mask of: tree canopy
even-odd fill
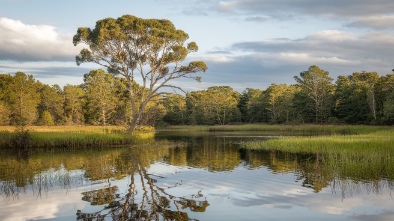
[[[145,108],[144,114],[140,120],[140,124],[152,126],[161,125],[196,125],[255,123],[333,123],[394,125],[394,73],[380,76],[375,72],[355,72],[347,76],[338,76],[335,83],[331,84],[327,71],[323,76],[326,83],[319,87],[314,87],[318,93],[316,100],[313,93],[310,73],[300,76],[300,81],[292,85],[280,84],[272,84],[264,90],[248,88],[241,94],[228,86],[213,86],[203,90],[188,92],[185,96],[169,93],[162,95],[158,94],[152,98]],[[57,85],[49,86],[35,80],[32,76],[19,72],[13,75],[7,74],[0,74],[0,125],[111,125],[128,126],[132,121],[130,94],[128,90],[129,84],[125,78],[120,76],[114,76],[102,70],[93,70],[85,74],[84,83],[80,85],[67,85],[62,88]],[[132,81],[134,99],[139,106],[140,97],[149,90]]]
[[[194,42],[185,43],[189,37],[184,31],[175,28],[171,21],[162,19],[144,19],[129,15],[125,15],[116,19],[112,18],[108,18],[97,21],[94,29],[83,27],[79,28],[73,39],[74,46],[84,42],[89,48],[82,49],[80,53],[76,58],[77,65],[87,62],[92,62],[107,68],[108,72],[114,75],[119,75],[127,79],[128,85],[129,99],[131,104],[132,116],[132,120],[130,126],[130,132],[137,126],[143,116],[146,105],[153,97],[160,95],[159,89],[165,87],[180,89],[180,87],[170,84],[171,80],[183,77],[192,78],[200,82],[200,77],[193,74],[206,71],[208,66],[202,61],[193,61],[185,65],[181,64],[186,58],[189,53],[198,52],[198,45]],[[134,96],[135,91],[133,88],[138,77],[144,89],[140,97]]]
[[[330,103],[329,104],[330,98],[333,92],[333,87],[332,83],[333,79],[329,76],[329,72],[325,71],[321,69],[317,66],[314,65],[309,67],[309,69],[300,73],[300,76],[296,76],[294,77],[297,83],[297,86],[301,88],[300,95],[305,97],[307,102],[305,107],[311,107],[311,111],[315,117],[315,121],[316,123],[325,121],[329,115],[328,111]],[[312,104],[307,104],[309,100]]]

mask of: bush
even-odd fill
[[[51,126],[55,124],[53,119],[49,111],[45,110],[42,114],[41,119],[40,117],[40,122],[38,122],[42,125]]]
[[[20,149],[25,150],[33,146],[33,141],[30,135],[27,130],[23,131],[22,131],[15,133],[14,137],[12,139],[12,144],[13,148],[17,148]]]

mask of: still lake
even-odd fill
[[[210,133],[161,132],[151,139],[142,140],[135,145],[127,147],[46,151],[38,151],[27,156],[4,151],[0,153],[0,221],[48,220],[202,220],[320,220],[394,220],[394,174],[394,168],[390,165],[367,166],[362,160],[343,162],[317,154],[293,154],[280,152],[252,151],[240,148],[244,142],[274,138],[278,134],[244,133],[226,133],[222,132]]]

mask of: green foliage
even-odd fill
[[[389,94],[388,95],[386,101],[385,100],[383,110],[384,118],[385,122],[392,124],[394,124],[394,90]]]
[[[51,87],[34,80],[32,76],[19,72],[14,76],[6,74],[0,74],[0,125],[18,125],[24,127],[28,125],[54,125],[118,125],[126,127],[134,122],[138,117],[138,126],[149,125],[223,125],[244,123],[297,124],[303,123],[391,125],[394,123],[393,105],[394,101],[394,74],[380,76],[375,72],[356,72],[348,76],[339,76],[334,84],[329,83],[328,72],[321,70],[316,66],[311,66],[309,70],[301,74],[296,85],[272,84],[265,90],[247,88],[241,95],[229,86],[214,86],[204,90],[189,92],[184,96],[173,94],[153,92],[134,81],[129,82],[125,77],[114,76],[101,70],[94,70],[86,74],[84,85],[65,85],[64,90],[57,85]],[[321,95],[314,98],[312,87],[320,89],[314,92]],[[314,86],[315,82],[325,82],[325,86]],[[170,73],[168,68],[160,70],[162,74]],[[145,99],[151,94],[150,100]],[[326,90],[319,90],[326,86]]]
[[[294,103],[295,94],[299,92],[299,87],[293,86],[289,86],[285,84],[278,85],[276,84],[271,84],[264,93],[264,101],[266,104],[266,109],[270,116],[270,122],[275,123],[282,123],[284,122],[289,123],[290,121],[294,121],[295,117],[295,111],[293,107]]]
[[[37,109],[40,99],[36,82],[32,75],[27,75],[22,72],[17,72],[13,77],[11,83],[9,93],[9,98],[10,106],[12,114],[11,113],[13,123],[17,125],[31,125],[36,121],[38,116]]]
[[[189,121],[198,124],[227,124],[231,122],[240,122],[241,120],[239,109],[237,107],[240,96],[241,95],[230,87],[226,86],[214,86],[202,91],[198,91],[189,93],[186,95],[186,99],[187,107],[189,115]]]
[[[250,89],[250,88],[246,90],[247,101],[246,106],[246,118],[248,123],[264,122],[268,122],[269,116],[268,112],[266,111],[267,109],[266,102],[264,102],[264,91],[262,91],[258,89]]]
[[[65,119],[63,105],[64,103],[63,92],[59,85],[55,85],[52,87],[49,86],[44,84],[45,85],[39,85],[39,91],[41,99],[41,100],[38,107],[38,111],[41,118],[44,114],[44,112],[49,112],[53,122],[57,124],[59,124],[65,122]],[[48,125],[45,122],[44,125]],[[38,123],[42,123],[44,122],[40,122]]]
[[[163,118],[164,122],[170,125],[178,125],[187,124],[186,100],[186,98],[178,94],[167,94],[163,100],[163,104],[166,111],[166,113]]]
[[[42,114],[40,120],[39,119],[40,123],[40,124],[50,126],[55,124],[53,119],[49,111],[45,110]]]
[[[149,101],[145,109],[145,112],[141,121],[141,125],[145,125],[154,126],[162,124],[163,120],[163,118],[167,112],[162,102],[156,97]]]
[[[120,75],[127,79],[129,96],[131,107],[132,117],[130,125],[130,132],[142,121],[146,106],[151,99],[159,95],[158,89],[165,87],[177,89],[182,88],[169,84],[171,80],[184,77],[193,78],[198,81],[201,79],[192,75],[199,72],[205,72],[207,67],[203,61],[193,61],[186,65],[181,64],[185,59],[189,53],[195,52],[199,49],[195,42],[188,43],[185,47],[186,40],[190,37],[184,31],[176,29],[174,25],[168,20],[152,19],[144,19],[129,15],[125,15],[116,19],[108,18],[97,21],[94,29],[86,28],[79,28],[73,39],[74,46],[82,43],[88,45],[90,49],[83,49],[76,58],[76,63],[79,65],[86,62],[92,62],[107,68],[108,72],[114,75]],[[135,96],[135,74],[139,74],[139,76],[142,80],[143,89],[140,96]]]
[[[29,132],[26,130],[21,130],[16,132],[15,132],[10,143],[11,143],[11,148],[18,150],[25,151],[27,151],[27,149],[33,147],[33,142]]]
[[[10,115],[11,111],[10,111],[9,107],[6,106],[6,103],[0,100],[0,125],[9,125],[10,123]]]
[[[64,86],[64,110],[67,121],[67,124],[75,124],[79,125],[83,124],[84,121],[83,108],[85,102],[84,95],[85,97],[85,93],[83,90],[80,86],[79,86],[68,85]]]
[[[304,108],[308,109],[309,108],[308,112],[304,111],[305,114],[309,112],[313,113],[314,121],[316,123],[322,123],[327,121],[328,117],[330,117],[331,105],[333,105],[329,102],[333,100],[331,98],[334,88],[333,84],[331,83],[333,79],[329,76],[329,72],[322,70],[318,66],[313,65],[306,71],[301,72],[299,76],[294,77],[297,83],[297,86],[300,87],[299,96],[303,101],[307,103],[302,106],[298,106],[299,109],[303,110]],[[305,116],[306,120],[312,116]]]
[[[337,86],[335,96],[337,103],[335,108],[336,114],[339,119],[343,119],[347,123],[376,123],[381,112],[383,100],[386,96],[381,96],[382,92],[378,91],[383,89],[378,85],[380,80],[378,74],[375,72],[356,72],[346,77],[342,76],[338,77],[336,84]],[[378,100],[380,95],[380,101]]]
[[[0,74],[0,101],[1,101],[7,104],[10,102],[9,94],[12,89],[11,86],[13,79],[13,78],[11,75],[7,74]]]
[[[114,112],[118,101],[116,94],[115,79],[112,75],[106,73],[102,70],[93,70],[89,73],[84,75],[84,85],[86,93],[87,104],[86,107],[87,110],[85,116],[86,121],[92,124],[100,123],[101,125],[105,125],[109,123]]]

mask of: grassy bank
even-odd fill
[[[254,150],[260,150],[273,151],[273,153],[294,154],[298,157],[303,154],[309,157],[298,159],[298,166],[304,167],[306,171],[306,177],[312,178],[311,184],[316,191],[320,191],[321,187],[326,185],[333,180],[340,180],[349,178],[357,182],[370,182],[372,191],[378,192],[382,189],[379,182],[382,178],[390,180],[394,179],[394,128],[380,128],[376,131],[361,134],[343,135],[313,136],[305,137],[280,137],[266,140],[246,142],[240,145],[245,149]],[[340,181],[342,190],[349,188],[345,182]]]
[[[196,125],[198,126],[193,125],[183,126],[185,125],[175,126],[160,127],[156,129],[159,131],[209,131],[213,132],[218,131],[252,131],[273,132],[271,131],[280,132],[308,133],[325,134],[362,134],[374,132],[384,130],[385,130],[389,127],[374,126],[354,125],[315,125],[311,124],[293,125],[280,125],[258,124],[243,124],[241,125],[216,125],[212,126]]]
[[[36,148],[49,148],[70,147],[74,148],[87,147],[94,147],[131,144],[140,138],[148,138],[154,136],[154,130],[148,127],[144,127],[137,130],[132,134],[127,134],[123,128],[114,126],[48,126],[34,126],[25,128],[25,132],[16,131],[16,127],[0,127],[0,148],[27,148],[31,147]]]
[[[30,132],[37,132],[41,133],[45,132],[58,133],[95,133],[104,134],[121,133],[125,132],[125,128],[120,126],[28,126],[24,128],[24,129]],[[15,132],[16,128],[15,126],[0,126],[0,132]]]
[[[349,154],[370,153],[372,154],[377,152],[382,153],[386,152],[389,153],[394,151],[394,128],[381,128],[378,131],[361,134],[349,135],[336,135],[324,136],[302,137],[280,137],[276,139],[271,139],[263,141],[253,141],[242,144],[245,149],[261,150],[276,150],[295,153],[336,153]]]

